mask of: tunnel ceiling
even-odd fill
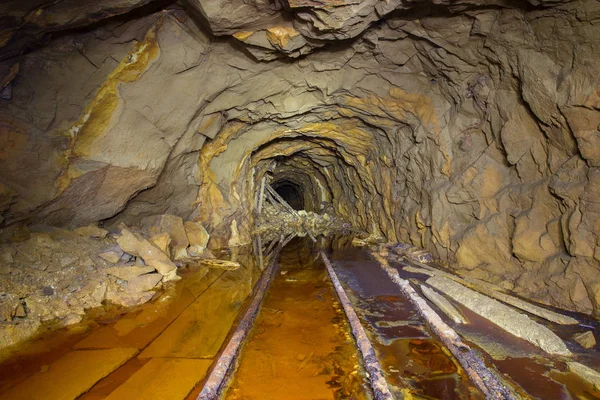
[[[102,221],[108,226],[133,222],[149,214],[170,213],[204,222],[214,236],[227,237],[235,220],[243,238],[249,238],[256,189],[263,176],[296,182],[303,190],[305,207],[326,207],[358,229],[423,246],[469,276],[489,281],[540,301],[584,312],[598,312],[600,301],[600,134],[600,77],[597,73],[600,9],[597,1],[352,1],[188,0],[180,2],[113,0],[100,2],[31,0],[3,2],[0,6],[0,141],[0,225],[7,227],[21,222],[73,226]]]

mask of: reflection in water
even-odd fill
[[[230,387],[224,398],[231,399],[369,399],[366,380],[358,364],[358,354],[342,311],[317,252],[311,250],[312,244],[305,239],[295,239],[285,248],[281,255],[280,273],[273,281],[255,325],[243,349]]]

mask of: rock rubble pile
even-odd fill
[[[210,236],[202,224],[194,221],[183,221],[180,217],[166,214],[145,218],[137,229],[120,224],[119,230],[112,233],[94,225],[79,227],[72,231],[48,226],[34,226],[29,229],[23,226],[11,232],[5,232],[4,243],[0,244],[0,334],[0,348],[10,346],[31,336],[46,322],[57,322],[58,326],[72,325],[81,321],[86,311],[107,304],[128,307],[139,305],[150,301],[162,286],[178,279],[177,269],[190,263],[214,257],[207,248]]]

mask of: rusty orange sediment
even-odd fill
[[[216,399],[226,379],[228,373],[238,353],[240,347],[249,333],[266,293],[272,279],[277,269],[278,265],[276,261],[281,247],[273,255],[269,264],[258,285],[254,297],[245,312],[223,352],[216,362],[205,383],[202,390],[196,400],[211,400]]]

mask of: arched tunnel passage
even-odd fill
[[[305,207],[304,196],[304,192],[302,187],[296,183],[289,180],[280,180],[273,183],[272,186],[275,191],[295,210],[303,210]]]

